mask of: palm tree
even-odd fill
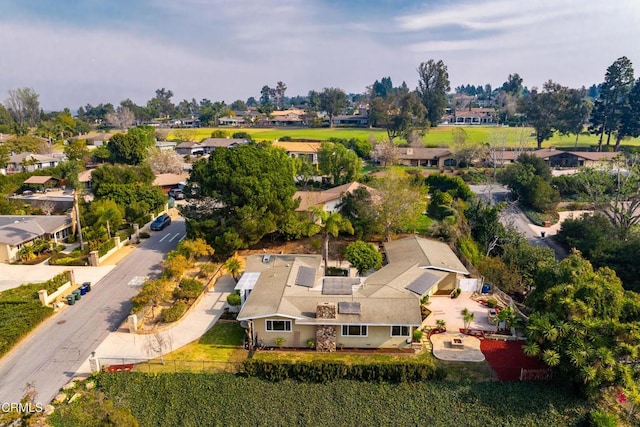
[[[516,320],[516,316],[515,313],[511,307],[506,307],[499,312],[496,317],[498,321],[497,324],[497,332],[500,332],[503,328],[501,328],[501,324],[504,322],[504,330],[509,331]]]
[[[242,259],[238,258],[237,253],[232,257],[228,258],[225,262],[223,266],[224,268],[233,278],[236,282],[239,274],[243,267]]]
[[[464,308],[461,312],[463,318],[465,333],[469,333],[469,327],[471,323],[474,319],[475,317],[475,313],[471,312],[466,308]]]
[[[446,324],[445,320],[441,319],[437,319],[436,322],[437,328],[441,331],[446,331]]]
[[[339,212],[328,212],[318,208],[313,208],[312,211],[314,214],[316,221],[315,227],[317,231],[323,235],[323,256],[325,263],[325,274],[327,273],[328,265],[329,243],[330,236],[337,237],[340,232],[347,232],[353,234],[354,230],[350,221],[342,216]]]

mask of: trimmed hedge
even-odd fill
[[[111,249],[115,248],[115,240],[112,238],[101,244],[98,248],[98,256],[101,257],[107,254]]]
[[[380,383],[385,382],[397,383],[425,381],[430,380],[442,380],[446,378],[446,371],[442,368],[415,362],[403,362],[368,364],[346,364],[338,362],[317,361],[310,362],[266,361],[249,359],[243,363],[243,371],[249,376],[256,377],[270,381],[296,380],[301,382],[322,383],[340,380],[351,380]]]
[[[163,309],[161,313],[162,321],[166,323],[176,322],[184,313],[186,309],[186,304],[182,301],[177,301],[169,308]]]
[[[176,299],[195,299],[203,292],[204,286],[198,279],[183,278],[173,292],[173,297]]]

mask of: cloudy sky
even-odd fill
[[[264,84],[272,86],[281,79],[288,86],[287,95],[306,94],[309,90],[332,86],[359,94],[375,80],[389,75],[396,86],[405,80],[411,88],[417,85],[417,65],[429,59],[441,59],[447,64],[452,87],[467,83],[501,85],[510,73],[519,73],[527,87],[540,86],[549,79],[574,87],[602,82],[606,68],[620,56],[627,56],[637,67],[636,77],[640,76],[640,0],[194,0],[3,0],[0,16],[0,101],[5,100],[9,89],[32,86],[40,95],[41,105],[47,110],[106,102],[118,103],[127,98],[144,105],[160,87],[174,91],[174,103],[190,98],[232,101],[258,95]]]

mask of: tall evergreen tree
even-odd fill
[[[443,115],[447,105],[447,94],[450,89],[450,85],[447,67],[442,60],[435,62],[432,58],[426,62],[421,63],[418,68],[419,79],[417,91],[427,111],[426,115],[431,127],[435,127]]]
[[[630,92],[634,82],[634,72],[631,61],[626,57],[623,56],[615,61],[607,70],[599,98],[595,102],[591,117],[591,124],[590,131],[600,135],[598,148],[601,152],[603,139],[605,134],[607,135],[606,145],[609,147],[612,133],[616,133],[620,129],[622,116],[629,92]],[[619,144],[617,140],[616,149]]]

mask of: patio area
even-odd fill
[[[490,322],[488,315],[489,311],[488,307],[481,304],[477,301],[471,299],[472,292],[461,292],[461,294],[456,298],[433,296],[429,299],[429,303],[427,306],[431,313],[422,324],[435,327],[437,320],[443,319],[446,323],[447,331],[451,332],[458,333],[459,329],[464,327],[463,315],[461,313],[463,309],[467,309],[474,314],[474,318],[469,327],[471,329],[479,329],[485,331],[496,331],[496,324]]]
[[[481,350],[481,342],[478,338],[458,333],[441,333],[431,335],[430,339],[433,347],[433,355],[440,360],[472,362],[481,362],[485,360],[485,356]]]

